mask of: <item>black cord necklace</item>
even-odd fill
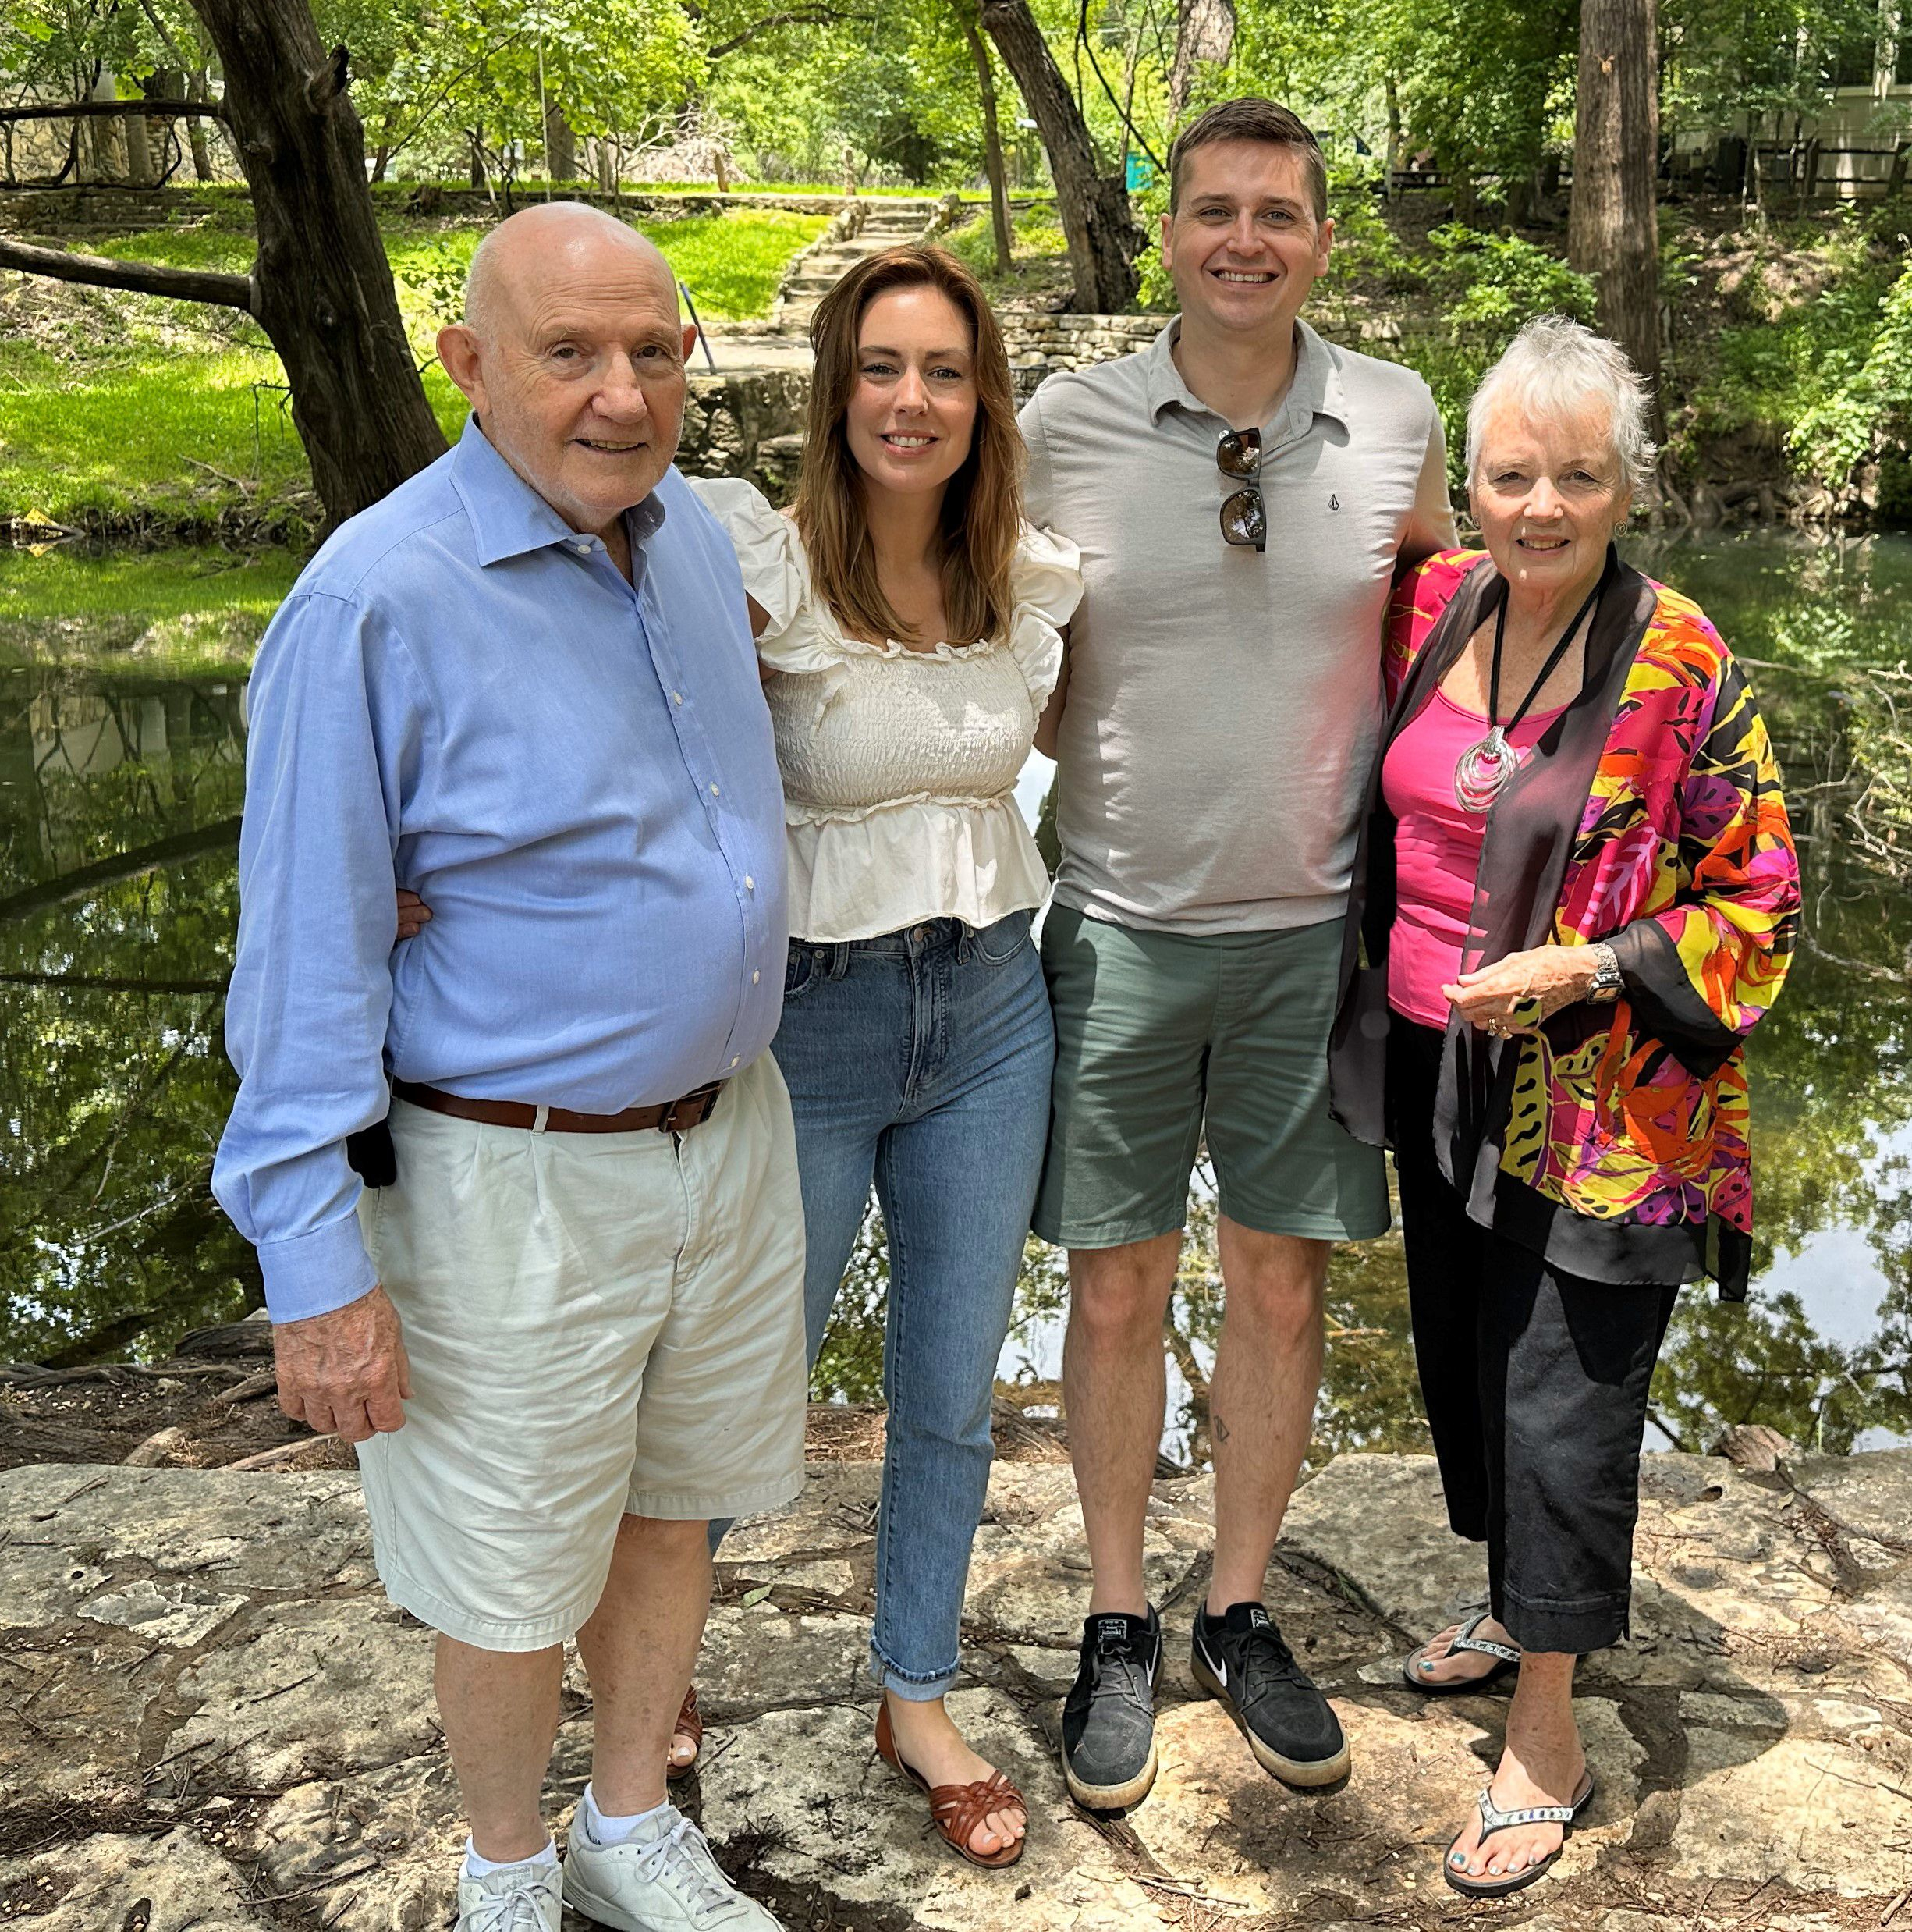
[[[1519,755],[1507,740],[1566,655],[1580,626],[1596,602],[1605,577],[1604,570],[1555,645],[1526,694],[1505,725],[1497,723],[1505,631],[1509,598],[1505,586],[1497,609],[1490,677],[1488,729],[1485,737],[1463,752],[1455,767],[1453,788],[1457,803],[1469,813],[1484,814],[1519,766]]]

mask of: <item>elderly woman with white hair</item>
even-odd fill
[[[1626,1633],[1640,1458],[1651,1378],[1680,1285],[1712,1275],[1726,1298],[1744,1298],[1751,1253],[1744,1041],[1785,977],[1800,904],[1797,867],[1775,761],[1742,669],[1698,608],[1622,562],[1613,543],[1653,460],[1643,385],[1620,350],[1573,321],[1547,316],[1524,328],[1472,400],[1467,442],[1471,500],[1485,549],[1432,556],[1398,586],[1386,649],[1388,712],[1349,919],[1331,1078],[1336,1114],[1356,1136],[1395,1149],[1417,1364],[1452,1529],[1487,1547],[1489,1603],[1407,1659],[1407,1683],[1431,1695],[1471,1692],[1517,1671],[1502,1757],[1443,1864],[1449,1884],[1468,1896],[1497,1896],[1529,1885],[1552,1863],[1595,1789],[1572,1712],[1575,1661]]]

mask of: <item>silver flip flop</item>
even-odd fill
[[[1475,1635],[1481,1625],[1488,1620],[1490,1612],[1484,1609],[1463,1622],[1445,1653],[1470,1653],[1490,1656],[1497,1660],[1492,1669],[1475,1678],[1435,1682],[1417,1674],[1417,1666],[1442,1660],[1427,1658],[1428,1645],[1411,1653],[1403,1666],[1403,1679],[1408,1687],[1428,1696],[1449,1696],[1480,1692],[1518,1669],[1523,1657],[1520,1650]]]
[[[1442,1873],[1449,1887],[1466,1897],[1479,1899],[1502,1898],[1531,1885],[1544,1875],[1559,1856],[1580,1816],[1592,1802],[1597,1785],[1589,1768],[1571,1806],[1534,1806],[1504,1812],[1491,1800],[1491,1787],[1481,1788],[1477,1802],[1481,1821],[1481,1842],[1499,1831],[1524,1826],[1557,1822],[1563,1827],[1562,1845],[1537,1863],[1498,1879],[1476,1879],[1454,1869],[1451,1855],[1462,1834],[1456,1834],[1442,1860]]]

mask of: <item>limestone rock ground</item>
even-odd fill
[[[1197,1699],[1187,1674],[1187,1626],[1205,1579],[1211,1490],[1204,1477],[1159,1484],[1148,1532],[1150,1579],[1171,1634],[1158,1787],[1129,1817],[1091,1821],[1066,1799],[1053,1742],[1086,1580],[1070,1472],[1055,1464],[1000,1464],[975,1554],[960,1714],[973,1738],[1022,1782],[1034,1814],[1030,1852],[1010,1875],[973,1872],[927,1835],[921,1801],[871,1758],[872,1692],[863,1668],[877,1473],[869,1462],[821,1461],[795,1511],[741,1526],[728,1544],[700,1678],[711,1724],[701,1771],[684,1795],[729,1866],[792,1927],[1219,1932],[1521,1923],[1541,1932],[1912,1925],[1912,1452],[1800,1461],[1765,1476],[1697,1458],[1648,1458],[1633,1641],[1586,1664],[1581,1711],[1604,1795],[1552,1879],[1502,1907],[1468,1906],[1442,1885],[1438,1858],[1494,1755],[1506,1705],[1499,1694],[1426,1703],[1399,1685],[1399,1657],[1481,1588],[1478,1557],[1445,1532],[1431,1461],[1345,1456],[1298,1495],[1268,1589],[1271,1607],[1341,1711],[1356,1753],[1352,1780],[1326,1795],[1296,1796],[1263,1776],[1217,1706]],[[0,1478],[0,1917],[52,1932],[407,1932],[448,1923],[459,1807],[429,1698],[431,1637],[380,1595],[351,1475],[37,1465]],[[548,1795],[562,1826],[588,1770],[589,1691],[573,1673]]]

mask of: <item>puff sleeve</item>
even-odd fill
[[[1008,639],[1009,648],[1028,686],[1034,707],[1039,715],[1052,692],[1059,675],[1063,650],[1062,628],[1073,614],[1084,589],[1078,546],[1053,532],[1025,524],[1011,567],[1011,588],[1014,602]]]
[[[745,591],[768,615],[768,623],[757,641],[759,657],[768,668],[782,673],[828,670],[841,661],[841,645],[821,633],[814,618],[807,567],[794,526],[753,485],[742,478],[690,479],[692,488],[722,526],[737,552]]]

